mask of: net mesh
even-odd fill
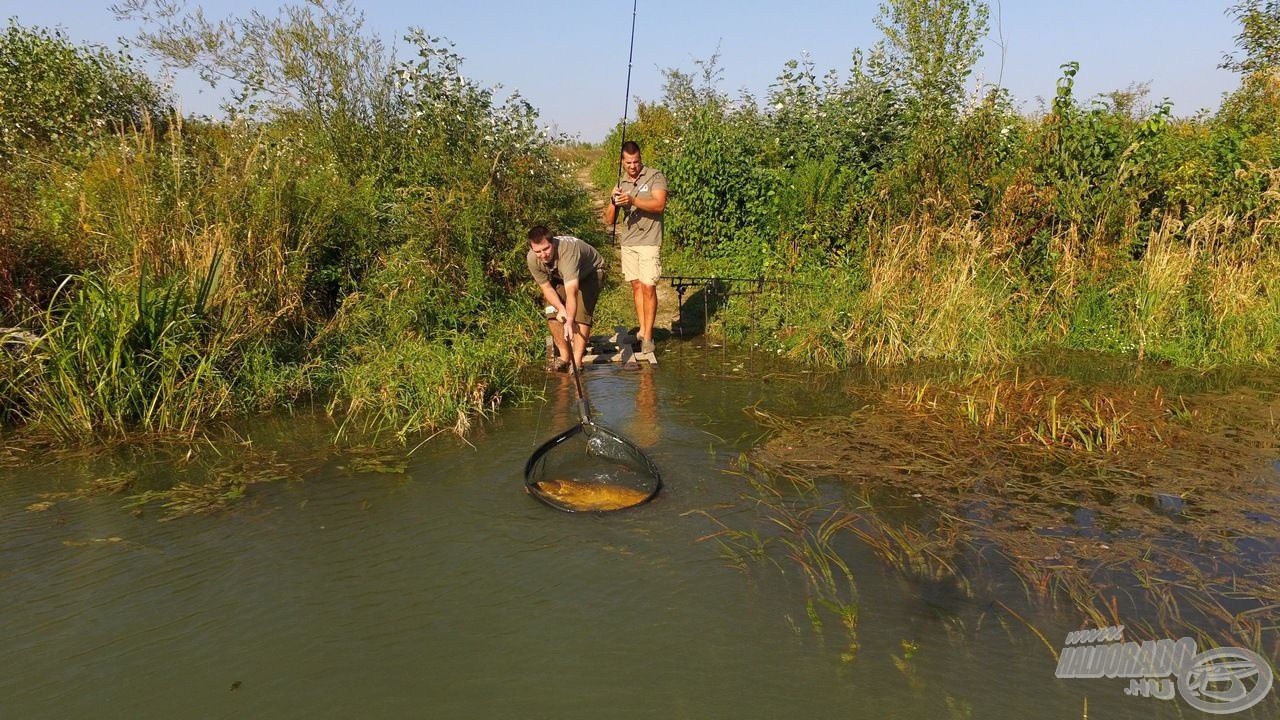
[[[544,443],[529,460],[525,473],[526,488],[537,498],[558,509],[571,512],[620,510],[644,503],[656,496],[661,487],[660,476],[656,467],[646,455],[622,436],[606,427],[595,423],[587,425],[580,424]]]

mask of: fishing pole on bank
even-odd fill
[[[620,144],[617,167],[617,176],[615,187],[620,185],[623,172],[623,152],[622,147],[626,142],[626,134],[629,111],[630,87],[633,59],[635,31],[637,12],[638,0],[633,0],[633,10],[631,24],[624,103],[624,112],[622,120]],[[612,225],[611,245],[616,245],[617,241],[616,235],[619,210],[615,209],[614,221]]]

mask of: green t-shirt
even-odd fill
[[[641,210],[635,207],[619,209],[625,213],[619,233],[620,237],[619,244],[623,246],[661,246],[663,235],[663,213]],[[637,198],[650,199],[653,190],[667,190],[667,180],[661,172],[648,166],[644,166],[636,179],[632,181],[624,172],[620,185],[621,190]]]
[[[572,236],[557,236],[551,240],[557,247],[553,266],[549,266],[541,262],[531,248],[528,252],[526,258],[527,265],[535,281],[539,283],[551,282],[555,284],[563,284],[569,281],[579,280],[604,268],[603,258],[596,249],[584,241]]]

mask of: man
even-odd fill
[[[551,369],[559,371],[567,368],[570,361],[580,368],[590,334],[593,313],[600,293],[604,269],[603,257],[592,247],[578,238],[570,236],[553,236],[547,227],[539,225],[532,228],[528,234],[530,248],[526,258],[527,265],[547,304],[555,310],[554,316],[549,313],[548,324],[559,356],[551,361]]]
[[[657,312],[657,285],[661,270],[659,254],[663,236],[663,217],[667,196],[667,180],[661,172],[643,165],[639,144],[628,140],[622,147],[623,178],[611,193],[611,202],[606,204],[604,219],[606,224],[614,225],[619,208],[625,212],[620,242],[621,261],[624,277],[632,286],[642,352],[654,352],[653,330]]]

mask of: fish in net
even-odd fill
[[[661,480],[658,468],[636,445],[617,432],[591,419],[589,402],[578,369],[572,370],[578,397],[579,423],[542,444],[529,459],[525,468],[525,487],[530,494],[554,508],[568,512],[601,512],[625,509],[648,502],[661,491]]]
[[[597,423],[577,425],[547,441],[532,455],[525,468],[526,488],[533,496],[557,509],[570,512],[619,510],[643,504],[657,495],[661,488],[661,478],[657,468],[645,454],[618,433]]]

